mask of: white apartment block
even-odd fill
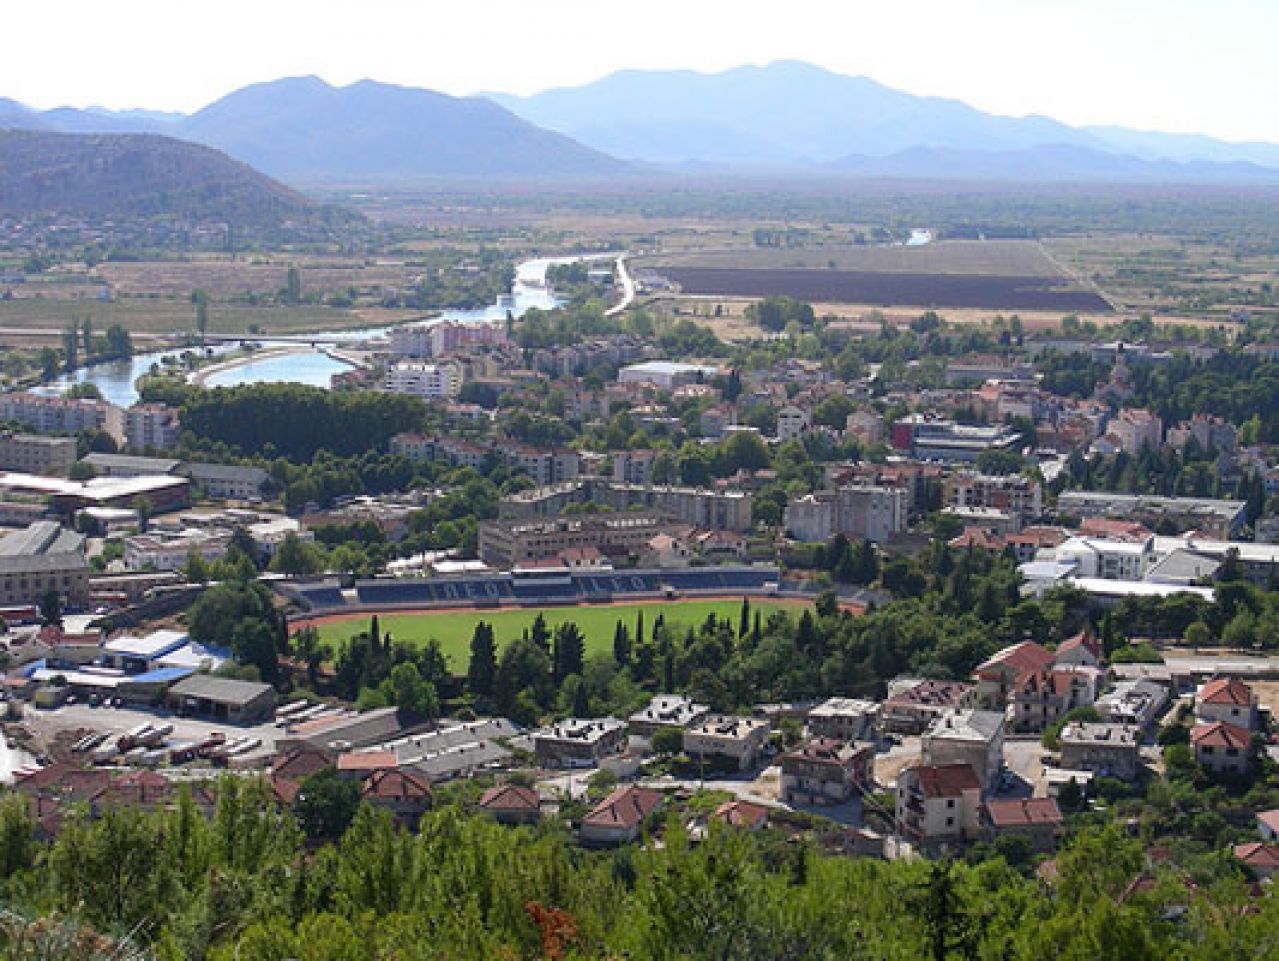
[[[124,416],[121,408],[103,401],[46,396],[28,393],[0,394],[0,420],[21,423],[39,433],[74,433],[84,430],[100,430],[110,435],[120,444],[125,441]]]
[[[784,516],[785,527],[796,540],[808,542],[823,541],[838,533],[883,543],[907,528],[908,492],[903,489],[868,485],[853,485],[833,491],[821,491],[792,500],[787,506]]]
[[[796,406],[790,405],[781,409],[777,415],[777,437],[780,442],[787,442],[800,439],[811,426],[811,418],[808,412]]]
[[[126,409],[124,413],[124,427],[126,443],[129,447],[162,450],[171,449],[177,445],[181,427],[177,411],[162,404],[138,404]]]
[[[1042,489],[1038,482],[1021,475],[989,475],[973,471],[960,471],[947,478],[944,484],[943,500],[946,507],[960,510],[975,509],[996,510],[1010,515],[1023,522],[1040,517],[1043,512]]]
[[[384,382],[384,388],[387,392],[413,395],[428,399],[450,399],[456,397],[461,388],[463,379],[461,369],[454,363],[435,364],[405,361],[397,363],[388,368]]]

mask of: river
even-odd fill
[[[437,319],[472,323],[505,319],[508,312],[518,318],[531,309],[551,309],[558,303],[546,283],[547,270],[551,265],[569,263],[579,260],[616,258],[615,252],[525,260],[518,264],[511,292],[485,308],[443,311]],[[267,382],[292,382],[327,387],[332,375],[351,369],[353,365],[317,350],[307,350],[286,355],[273,355],[234,366],[211,375],[205,383],[211,387]],[[94,383],[107,401],[126,408],[138,401],[136,381],[168,358],[177,358],[181,349],[135,354],[131,359],[100,364],[80,369],[38,389],[42,393],[60,395],[77,383]],[[320,333],[325,340],[352,343],[384,337],[396,324]],[[251,338],[265,347],[289,343],[265,337]],[[205,349],[212,355],[220,355],[236,348],[232,344]]]

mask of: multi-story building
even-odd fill
[[[567,719],[532,733],[533,749],[540,765],[558,767],[587,767],[597,765],[602,758],[618,753],[625,748],[627,737],[627,724],[618,718],[607,717],[595,719]]]
[[[991,450],[1016,450],[1021,436],[1007,426],[971,426],[958,424],[954,421],[923,414],[913,414],[893,424],[891,438],[893,448],[910,454],[918,459],[954,463],[973,463],[981,453]]]
[[[189,478],[192,484],[208,496],[223,499],[254,500],[262,496],[264,486],[271,477],[263,468],[195,462],[185,462],[180,469],[180,473]]]
[[[676,695],[657,695],[652,698],[648,705],[630,716],[628,723],[629,733],[637,737],[648,739],[660,729],[673,728],[686,731],[703,720],[709,711],[708,706],[695,703],[691,699]]]
[[[529,563],[555,559],[565,550],[573,548],[595,548],[605,555],[640,555],[652,538],[668,529],[670,523],[666,516],[647,512],[619,513],[585,514],[553,519],[509,519],[480,522],[478,534],[478,551],[480,559],[490,566],[505,570]]]
[[[1238,435],[1235,427],[1219,417],[1203,414],[1195,414],[1192,418],[1169,429],[1167,433],[1167,444],[1180,450],[1184,448],[1193,439],[1201,451],[1233,452],[1238,447]]]
[[[188,530],[169,535],[158,533],[141,534],[126,538],[124,542],[124,564],[127,570],[134,572],[151,571],[174,571],[184,569],[193,553],[210,563],[225,557],[229,548],[231,537],[229,532]]]
[[[1036,642],[1026,641],[1003,648],[974,669],[973,678],[977,685],[977,702],[986,708],[1002,710],[1007,704],[1016,681],[1023,675],[1048,669],[1054,662],[1053,654]]]
[[[1096,668],[1082,666],[1073,668],[1052,668],[1030,672],[1021,676],[1014,682],[1011,699],[1011,721],[1013,730],[1020,733],[1041,732],[1055,723],[1071,710],[1094,704],[1103,673]]]
[[[440,320],[421,324],[407,325],[395,328],[390,333],[390,352],[394,357],[420,359],[440,356],[477,347],[502,346],[508,343],[504,324],[500,322],[473,322],[465,323],[448,320]]]
[[[66,475],[77,456],[76,439],[69,437],[53,437],[4,431],[0,433],[0,470],[59,476]]]
[[[749,530],[752,522],[753,494],[748,491],[637,485],[591,478],[581,478],[574,481],[521,492],[503,497],[499,505],[500,516],[513,518],[556,517],[572,504],[592,503],[620,512],[642,509],[663,514],[674,520],[699,528],[740,532]]]
[[[849,799],[854,792],[869,782],[873,768],[874,747],[869,744],[858,744],[823,738],[813,738],[780,758],[781,776],[781,794],[784,801],[816,805],[839,804]]]
[[[125,441],[129,447],[144,449],[167,450],[177,446],[181,428],[178,412],[162,404],[137,404],[124,410],[124,419]]]
[[[1190,739],[1196,761],[1214,773],[1239,774],[1246,773],[1251,763],[1252,747],[1251,734],[1247,729],[1233,724],[1221,722],[1213,722],[1194,725]]]
[[[1018,528],[1043,514],[1042,489],[1038,482],[1019,474],[1005,475],[988,475],[973,471],[959,471],[947,477],[943,484],[943,503],[945,507],[959,509],[993,509],[1016,517]]]
[[[1113,438],[1119,449],[1133,455],[1140,453],[1143,449],[1157,450],[1162,446],[1163,436],[1163,422],[1154,412],[1142,409],[1126,408],[1120,411],[1107,426],[1107,435]]]
[[[896,819],[899,833],[914,844],[927,849],[934,849],[975,839],[981,831],[981,798],[983,791],[982,781],[972,767],[965,763],[927,764],[906,768],[898,774],[896,788]]]
[[[784,513],[784,526],[795,539],[808,542],[828,540],[835,532],[883,543],[907,528],[908,492],[902,488],[865,485],[850,485],[831,491],[821,491],[796,498],[789,502]]]
[[[1096,700],[1095,708],[1103,721],[1133,727],[1140,731],[1148,730],[1156,721],[1169,701],[1169,691],[1167,686],[1154,680],[1141,679],[1121,681]]]
[[[1193,529],[1208,537],[1227,539],[1242,529],[1247,522],[1245,502],[1193,497],[1178,497],[1086,491],[1063,491],[1058,496],[1057,511],[1060,516],[1081,518],[1106,517],[1138,520],[1153,526],[1165,518],[1184,528]]]
[[[53,521],[38,521],[25,529],[0,538],[0,606],[36,606],[49,592],[55,592],[69,605],[79,607],[89,602],[89,566],[85,552],[85,538]]]
[[[1126,780],[1135,780],[1140,768],[1139,742],[1140,734],[1139,728],[1121,724],[1076,722],[1065,726],[1060,735],[1060,764],[1064,769],[1089,771]]]
[[[1259,716],[1257,696],[1251,687],[1242,681],[1231,678],[1217,678],[1204,683],[1196,693],[1195,702],[1196,717],[1204,723],[1220,722],[1240,727],[1250,732],[1258,727]]]
[[[810,711],[807,718],[807,729],[810,736],[846,741],[860,741],[873,742],[879,740],[880,714],[881,708],[877,702],[859,699],[832,697]]]
[[[613,458],[613,479],[616,483],[643,486],[650,484],[652,476],[652,466],[657,457],[657,452],[653,450],[631,450],[617,452]]]
[[[994,786],[1003,764],[1003,748],[1006,719],[1003,711],[960,710],[945,714],[935,719],[923,735],[921,745],[923,762],[928,765],[964,764],[970,766],[985,786]]]
[[[883,417],[874,411],[860,410],[852,413],[847,416],[845,424],[845,435],[857,439],[862,445],[868,447],[879,443],[883,437]]]
[[[402,361],[390,366],[387,370],[382,388],[387,392],[412,395],[428,399],[451,399],[456,397],[461,388],[463,380],[461,368],[455,363],[429,363]]]
[[[124,416],[122,409],[104,401],[46,396],[28,393],[0,394],[0,421],[11,421],[25,425],[40,433],[57,433],[70,434],[85,430],[99,430],[110,435],[118,443],[125,443]]]
[[[904,734],[919,734],[926,730],[937,718],[952,711],[971,706],[975,701],[975,687],[961,682],[911,679],[900,679],[889,684],[888,696],[882,704],[881,714],[884,730]]]
[[[576,451],[566,448],[545,449],[513,441],[504,441],[496,444],[494,448],[499,457],[510,466],[523,470],[537,483],[544,486],[561,483],[578,477],[580,473],[580,457]]]
[[[648,383],[660,389],[670,390],[687,384],[708,382],[720,373],[720,368],[713,366],[655,360],[629,365],[622,368],[618,373],[617,379],[619,383]]]
[[[757,718],[716,715],[710,715],[685,730],[683,744],[685,754],[696,760],[707,760],[727,762],[742,770],[752,767],[760,756],[768,740],[770,726],[767,721]]]
[[[777,412],[777,437],[780,442],[787,442],[800,439],[809,429],[812,423],[811,416],[808,411],[793,405],[788,405]]]

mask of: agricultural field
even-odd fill
[[[634,632],[637,617],[642,613],[647,629],[651,629],[654,620],[660,613],[668,626],[678,625],[682,628],[701,624],[712,614],[718,618],[730,618],[736,625],[742,601],[734,600],[696,600],[642,604],[628,604],[491,611],[454,611],[434,613],[379,614],[380,631],[391,633],[393,639],[421,645],[432,639],[438,642],[455,673],[464,673],[469,659],[469,645],[476,624],[482,620],[493,625],[499,647],[522,635],[541,612],[552,631],[558,624],[568,621],[575,622],[585,635],[587,656],[597,652],[611,652],[616,623],[620,620]],[[318,618],[317,627],[322,641],[331,645],[343,643],[353,635],[368,628],[371,614]],[[810,605],[801,601],[752,601],[750,608],[765,617],[777,610],[796,611]]]
[[[1048,311],[1060,313],[1110,313],[1110,304],[1095,291],[1077,282],[1048,255],[1039,243],[1031,241],[952,241],[917,246],[823,246],[794,249],[737,249],[651,257],[636,263],[637,268],[651,269],[679,285],[683,295],[759,298],[784,295],[815,303],[900,307],[980,309],[999,311]]]

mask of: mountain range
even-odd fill
[[[292,185],[388,183],[447,177],[603,179],[626,175],[661,176],[668,173],[804,172],[823,176],[993,180],[1250,183],[1279,183],[1279,144],[1231,143],[1199,135],[1153,133],[1114,127],[1072,127],[1047,117],[1006,117],[983,112],[955,99],[914,96],[863,77],[840,75],[809,64],[790,61],[707,74],[685,71],[622,71],[583,86],[552,90],[527,97],[493,94],[462,98],[367,80],[337,88],[315,77],[290,78],[244,87],[192,114],[65,108],[40,112],[0,98],[0,126],[68,133],[157,133],[210,146]]]

